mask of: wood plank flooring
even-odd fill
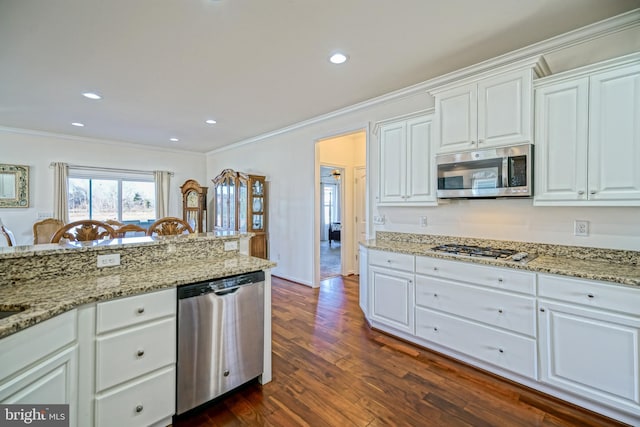
[[[273,381],[263,386],[255,382],[223,398],[204,409],[175,421],[174,426],[372,426],[392,425],[408,426],[620,426],[616,422],[493,376],[437,354],[411,345],[370,329],[365,322],[358,304],[358,277],[338,277],[324,281],[318,290],[273,277]]]

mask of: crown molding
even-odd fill
[[[171,152],[176,153],[201,155],[205,153],[195,151],[170,148],[134,143],[96,138],[83,137],[79,136],[43,131],[29,129],[0,126],[0,133],[9,133],[42,137],[49,138],[57,138],[72,141],[115,146],[149,150],[154,151]]]
[[[506,69],[513,67],[522,66],[533,61],[538,61],[536,65],[532,63],[535,71],[544,74],[546,62],[539,62],[541,56],[587,42],[631,28],[640,27],[640,8],[630,11],[562,34],[524,47],[473,65],[371,99],[272,131],[206,152],[205,154],[209,155],[237,148],[315,124],[377,105],[431,91],[436,88],[457,80],[468,78],[493,71],[498,67]]]

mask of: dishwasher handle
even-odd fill
[[[218,296],[223,296],[237,292],[240,287],[241,286],[234,286],[236,287],[222,289],[218,290],[213,290],[213,293]]]

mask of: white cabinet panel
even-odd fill
[[[360,265],[359,272],[360,270],[359,283],[359,304],[361,309],[366,317],[368,317],[369,309],[369,293],[368,270],[368,251],[365,247],[361,246],[359,248],[359,261]]]
[[[639,356],[640,328],[640,318],[613,314],[602,311],[556,303],[542,299],[539,304],[541,371],[541,381],[554,385],[595,401],[605,403],[636,414],[640,414],[640,360]]]
[[[542,205],[640,206],[640,174],[637,166],[640,162],[640,66],[640,59],[626,58],[615,60],[554,76],[536,83],[536,120],[535,191],[534,204]]]
[[[177,307],[176,300],[176,289],[174,288],[141,295],[127,297],[101,303],[97,304],[97,333],[101,333],[120,328],[134,325],[166,316],[175,316]]]
[[[436,127],[435,135],[438,154],[525,143],[532,140],[532,90],[533,69],[526,69],[507,72],[459,86],[434,90]]]
[[[412,273],[406,273],[372,266],[369,270],[371,297],[371,310],[370,315],[371,319],[405,332],[413,334],[414,312],[414,285],[413,283],[414,277]]]
[[[481,265],[458,261],[453,261],[429,257],[417,256],[415,261],[416,265],[415,270],[418,274],[430,275],[435,277],[455,280],[472,284],[486,286],[497,289],[521,293],[531,295],[535,295],[535,289],[536,277],[535,273],[505,268]]]
[[[589,197],[593,200],[640,200],[640,173],[638,169],[640,162],[640,64],[593,75],[590,80],[589,163]]]
[[[176,336],[176,318],[169,318],[160,321],[142,325],[141,327],[130,328],[107,335],[98,337],[96,341],[96,391],[101,391],[130,379],[175,362],[176,358],[176,347],[175,340],[167,339]]]
[[[535,338],[536,332],[536,301],[534,297],[525,297],[477,287],[465,285],[446,280],[438,279],[432,277],[416,275],[416,305],[474,320],[493,326],[530,336]]]
[[[502,331],[423,308],[416,308],[416,336],[441,345],[504,369],[534,379],[536,375],[536,340]]]
[[[133,381],[108,393],[102,395],[97,398],[95,403],[96,427],[116,426],[121,427],[130,427],[148,426],[173,415],[175,411],[175,367],[171,366],[139,380]]]
[[[435,204],[435,189],[432,176],[433,166],[433,160],[431,154],[432,117],[428,115],[382,124],[379,131],[380,135],[379,144],[380,167],[378,204],[397,205],[415,204],[422,205]]]

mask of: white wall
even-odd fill
[[[188,179],[195,179],[203,185],[206,175],[205,168],[206,162],[204,154],[181,151],[153,149],[142,146],[108,141],[84,140],[78,138],[53,135],[17,133],[0,129],[0,163],[29,165],[30,169],[30,207],[21,209],[13,208],[0,208],[0,217],[5,225],[14,233],[18,244],[33,244],[32,224],[38,220],[38,213],[53,213],[53,170],[48,166],[51,162],[58,161],[76,165],[130,169],[147,171],[166,170],[174,172],[171,182],[170,204],[169,215],[182,217],[182,201],[179,187]]]

